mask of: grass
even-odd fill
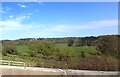
[[[59,51],[63,51],[62,57],[66,58],[62,60],[57,59],[56,61],[56,56],[55,54],[55,59],[48,59],[42,58],[41,59],[40,54],[36,53],[39,55],[36,57],[31,57],[30,55],[31,51],[29,49],[28,44],[23,44],[17,45],[17,50],[18,54],[17,55],[13,55],[9,54],[2,56],[2,59],[5,60],[18,61],[25,62],[26,64],[26,66],[39,67],[57,68],[70,69],[79,69],[84,70],[82,69],[89,70],[107,70],[105,71],[110,70],[117,70],[118,66],[117,63],[117,59],[112,57],[101,56],[95,55],[96,53],[96,47],[94,46],[66,46],[68,45],[64,43],[58,44],[54,44],[54,45],[50,43],[49,43],[51,47],[50,48],[57,48],[61,50]],[[70,52],[75,55],[75,58],[72,57],[72,59],[70,58],[64,57],[64,54],[68,53]],[[50,51],[49,48],[47,49],[46,50],[46,51]],[[32,44],[35,45],[36,45],[36,43]],[[61,54],[62,53],[58,54],[61,55]],[[84,54],[85,58],[83,56]],[[33,55],[35,55],[34,53]]]
[[[29,52],[30,54],[29,49],[27,44],[22,44],[17,46],[17,50],[19,55],[13,55],[12,57],[8,55],[7,56],[3,56],[3,59],[7,60],[11,60],[18,61],[28,62],[32,65],[35,65],[36,59],[38,58],[34,59],[34,57],[30,57]],[[95,51],[96,51],[94,46],[79,46],[81,47],[72,46],[70,47],[65,44],[61,43],[63,44],[56,44],[52,46],[55,46],[57,48],[62,49],[66,51],[71,52],[73,55],[74,53],[76,57],[79,58],[81,57],[81,52],[83,51],[86,56],[90,56],[90,52],[95,53]]]
[[[77,57],[81,57],[81,52],[85,52],[83,53],[87,56],[91,56],[91,54],[95,54],[96,52],[96,47],[94,46],[78,46],[80,47],[72,46],[70,47],[65,44],[56,44],[56,47],[63,49],[69,50],[70,51],[74,53]]]
[[[29,55],[29,49],[27,45],[19,45],[18,47],[17,45],[17,50],[20,55],[30,56]]]
[[[69,51],[73,53],[78,57],[82,56],[81,55],[81,52],[84,52],[86,56],[91,56],[91,53],[94,53],[92,54],[96,53],[96,47],[94,46],[78,46],[80,47],[72,46],[70,47],[65,44],[55,44],[55,47]],[[20,54],[25,55],[29,55],[29,49],[27,45],[21,45],[17,46],[17,49]]]

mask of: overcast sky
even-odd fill
[[[110,34],[118,34],[118,3],[116,2],[92,2],[3,2],[2,4],[2,8],[0,11],[2,15],[2,19],[0,19],[0,40],[6,39],[10,39],[29,38],[33,38],[46,37],[44,38],[51,37],[77,37],[90,36],[94,36]]]

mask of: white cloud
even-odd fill
[[[77,31],[91,30],[103,28],[107,28],[106,29],[110,27],[117,27],[118,25],[118,21],[116,20],[106,20],[94,21],[78,24],[80,25],[63,25],[65,24],[61,25],[57,25],[43,24],[38,24],[34,23],[30,24],[25,24],[21,22],[28,17],[25,16],[21,16],[21,17],[16,18],[12,20],[0,21],[0,33],[3,33],[5,35],[9,34],[9,31],[12,31],[14,34],[16,31],[21,33],[22,34],[17,36],[20,36],[22,35],[27,37],[29,34],[29,37],[32,36],[30,37],[34,36],[38,37],[42,36],[46,36],[46,37],[51,35],[55,36],[53,35],[64,33],[76,32]],[[26,35],[25,33],[26,31]],[[19,38],[21,37],[17,37]]]
[[[17,5],[23,8],[26,8],[27,6],[22,4],[19,4]]]
[[[13,20],[19,21],[22,21],[27,17],[25,16],[20,16],[22,17],[18,17]]]
[[[25,18],[26,20],[27,16],[20,16],[22,17],[15,18],[10,20],[0,21],[0,32],[7,33],[8,32],[9,34],[9,31],[16,31],[14,30],[19,31],[20,29],[20,31],[26,28],[26,29],[30,29],[32,27],[28,25],[25,25],[21,22],[24,21]],[[8,16],[12,18],[14,16],[10,15],[12,16]]]
[[[66,32],[80,30],[96,29],[103,28],[107,28],[112,26],[117,27],[118,25],[118,21],[116,20],[106,20],[94,21],[90,22],[83,24],[85,23],[78,25],[55,25],[51,26],[48,24],[49,25],[39,24],[36,25],[35,23],[26,25],[25,25],[21,22],[28,17],[26,16],[22,16],[17,18],[16,18],[12,20],[2,21],[0,21],[0,30],[5,30],[3,31],[8,30],[18,30],[22,29],[26,27],[28,28],[29,27],[32,29],[39,29],[44,28],[44,31],[47,32]],[[10,17],[12,17],[11,15]],[[37,26],[34,26],[35,25]]]
[[[30,30],[31,32],[32,26],[23,24],[21,22],[17,21],[8,20],[6,21],[0,21],[0,32],[1,40],[4,36],[5,39],[9,38],[9,35],[12,35],[10,37],[14,36],[12,37],[15,38],[13,37],[19,38],[23,36],[27,36],[25,35],[27,31],[27,35],[29,35]],[[18,33],[19,33],[19,34],[18,35]],[[17,36],[16,37],[16,35],[17,35]]]
[[[21,22],[25,20],[26,19],[30,18],[30,16],[28,15],[22,15],[18,16],[15,18],[14,19],[12,15],[8,16],[12,18],[12,19],[8,21],[12,21],[17,22],[15,21],[20,22]]]
[[[7,20],[9,21],[0,21],[0,31],[4,32],[8,32],[9,34],[9,31],[22,31],[33,28],[29,25],[22,24],[21,22],[17,21]]]
[[[25,5],[21,5],[21,7],[25,8],[26,6]]]
[[[38,1],[38,4],[42,4],[43,2],[42,1]]]
[[[93,21],[84,23],[77,25],[72,24],[74,25],[56,25],[48,29],[48,30],[52,31],[63,32],[67,32],[71,31],[82,30],[95,29],[103,28],[112,27],[112,26],[117,27],[118,25],[118,20],[114,20],[116,19],[112,20],[107,20]]]
[[[13,8],[7,7],[6,10],[7,11],[11,10]]]
[[[0,12],[3,13],[7,13],[5,11],[1,10]]]
[[[30,12],[27,13],[29,16],[32,15]]]
[[[13,18],[13,16],[11,15],[8,17]]]
[[[18,22],[12,21],[7,20],[9,21],[0,21],[0,30],[6,31],[7,30],[16,30],[21,29],[19,28],[23,26]]]
[[[5,14],[12,9],[13,8],[11,8],[7,6],[6,7],[2,7],[0,8],[0,12],[1,14]]]

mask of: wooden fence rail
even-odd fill
[[[0,61],[0,65],[4,65],[15,66],[24,66],[25,68],[26,64],[23,62],[13,61],[1,60]]]

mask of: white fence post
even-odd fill
[[[11,65],[11,61],[9,61],[8,63],[9,67]]]
[[[26,64],[23,62],[13,61],[1,60],[0,61],[0,65],[6,65],[13,66],[11,65],[20,66],[26,67]]]

